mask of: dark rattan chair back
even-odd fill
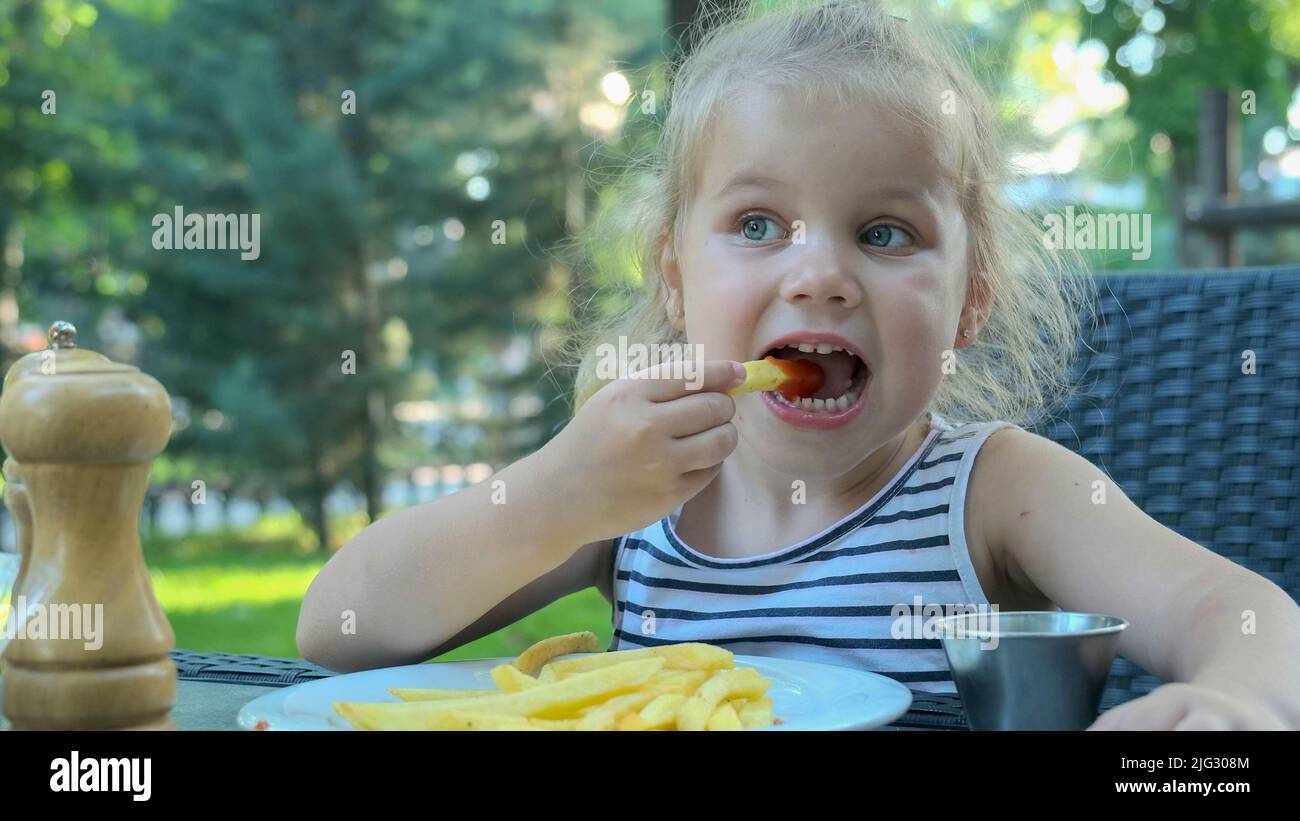
[[[1190,539],[1275,582],[1300,602],[1300,267],[1099,277],[1096,326],[1087,329],[1078,370],[1082,389],[1065,410],[1037,431],[1098,464],[1147,514]],[[1161,682],[1123,658],[1114,665],[1103,703],[1106,707],[1148,692]]]

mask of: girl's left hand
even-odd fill
[[[1188,683],[1173,683],[1161,686],[1147,695],[1122,704],[1102,714],[1087,730],[1282,730],[1291,729],[1279,714],[1261,699],[1243,696]]]

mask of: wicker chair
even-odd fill
[[[1088,329],[1078,371],[1083,388],[1065,411],[1037,431],[1098,464],[1147,514],[1188,538],[1273,581],[1300,601],[1300,267],[1099,277],[1096,327]],[[1151,691],[1160,681],[1122,657],[1114,664],[1102,704],[1106,708]],[[1245,351],[1254,351],[1254,374],[1247,374]]]

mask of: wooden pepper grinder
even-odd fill
[[[75,347],[75,330],[69,323],[55,323],[50,330],[50,350],[24,356],[7,373],[0,399],[0,440],[7,452],[5,501],[18,524],[18,540],[23,557],[12,597],[17,634],[4,655],[3,710],[14,729],[174,729],[170,713],[175,700],[176,668],[167,653],[176,645],[173,632],[152,591],[139,538],[139,520],[150,468],[171,434],[170,400],[160,383],[137,369]]]
[[[7,392],[11,383],[26,374],[36,371],[55,373],[60,368],[79,361],[109,362],[107,358],[99,353],[75,347],[75,328],[66,322],[56,322],[49,331],[50,349],[28,354],[14,363],[4,377],[2,393]],[[19,565],[13,588],[14,594],[20,585],[31,548],[31,513],[19,465],[11,456],[3,461],[3,474],[5,482],[3,502],[14,522]],[[17,597],[11,597],[11,603],[17,607]]]

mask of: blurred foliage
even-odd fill
[[[1144,5],[1159,14],[1160,27],[1154,31],[1133,8],[1144,4],[1112,1],[1109,8],[1083,16],[1085,36],[1101,40],[1109,52],[1107,67],[1129,91],[1130,99],[1125,113],[1137,126],[1131,143],[1145,148],[1155,134],[1162,133],[1172,139],[1178,176],[1188,183],[1194,179],[1196,131],[1202,89],[1230,89],[1230,108],[1245,127],[1247,158],[1257,160],[1263,130],[1285,120],[1277,114],[1284,112],[1300,75],[1300,3],[1292,0],[1181,0]],[[1255,92],[1258,115],[1243,113],[1241,94],[1245,89]],[[1122,166],[1111,173],[1125,177],[1134,169]],[[1153,55],[1149,63],[1140,57],[1148,51]]]
[[[595,147],[579,121],[580,105],[600,97],[600,78],[622,60],[649,62],[657,48],[662,15],[644,6],[516,0],[455,4],[217,0],[201,3],[0,0],[0,233],[12,247],[1,284],[23,318],[67,318],[82,328],[82,344],[137,363],[165,384],[178,410],[178,430],[154,475],[154,487],[191,493],[193,480],[257,497],[288,495],[326,541],[325,495],[343,480],[362,490],[376,516],[383,477],[432,463],[486,461],[499,466],[539,446],[567,416],[568,374],[549,370],[545,351],[533,345],[523,362],[503,370],[495,358],[515,337],[534,338],[540,321],[567,323],[569,312],[539,318],[543,295],[570,291],[574,273],[550,250],[570,232],[565,213],[592,196],[581,174]],[[236,250],[182,253],[152,248],[153,218],[180,206],[187,213],[259,214],[261,256],[244,262]],[[392,409],[402,399],[457,400],[484,397],[499,415],[485,421],[459,418],[435,434],[395,424]],[[538,395],[536,418],[501,420],[499,413],[518,394]],[[13,357],[31,345],[11,325],[6,342]],[[483,177],[489,194],[470,196],[470,177]],[[46,88],[56,94],[53,114],[40,111]],[[346,93],[355,93],[355,115],[345,113]]]

